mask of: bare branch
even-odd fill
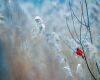
[[[73,34],[72,34],[67,21],[67,17],[66,19],[66,22],[68,30],[73,40],[78,44],[80,43],[74,38]]]
[[[91,43],[93,43],[92,38],[91,30],[89,20],[89,16],[88,12],[87,1],[85,0],[85,3],[87,15],[87,30],[89,31]]]
[[[79,41],[78,35],[76,31],[76,30],[73,17],[72,10],[71,12],[71,16],[73,24],[73,27],[77,38]],[[71,5],[70,8],[71,10]]]

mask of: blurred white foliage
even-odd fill
[[[34,38],[38,37],[40,35],[44,35],[45,31],[45,26],[42,19],[38,16],[36,16],[35,19],[36,24],[34,28],[33,26],[32,33],[33,34],[32,37]]]
[[[64,70],[66,74],[66,79],[71,80],[73,80],[73,75],[70,67],[69,66],[65,66],[64,69]]]
[[[4,23],[4,17],[0,12],[0,23]]]
[[[38,16],[36,16],[35,19],[36,22],[40,24],[43,22],[41,18]]]
[[[94,56],[96,55],[98,51],[96,47],[92,44],[90,42],[86,42],[84,43],[83,44],[84,50],[88,56],[90,58],[96,57]]]
[[[30,46],[31,46],[27,40],[25,40],[22,45],[22,47],[21,45],[22,49],[27,50],[31,48]]]
[[[61,64],[63,63],[63,59],[65,59],[60,55],[62,54],[57,54],[56,57],[57,61]]]
[[[63,69],[66,75],[66,79],[72,80],[73,76],[72,71],[70,67],[67,59],[63,56],[61,55],[63,54],[57,54],[57,57],[56,55],[58,62],[59,60],[59,62],[63,67]]]
[[[52,33],[47,34],[46,39],[47,37],[47,42],[54,48],[57,53],[61,53],[62,49],[61,42],[60,44],[60,39],[59,35],[55,32],[50,32]]]
[[[70,43],[72,44],[70,44],[73,49],[77,48],[78,46],[78,45],[75,41],[74,39],[70,39]]]
[[[78,64],[77,66],[76,73],[79,79],[80,80],[86,80],[86,75],[84,74],[86,74],[83,69],[81,64]]]
[[[70,16],[71,16],[71,12],[67,12],[65,16],[68,21]]]
[[[72,49],[73,50],[70,49],[72,53],[76,53],[73,51],[77,50],[75,49],[81,46],[77,43],[76,43],[74,39],[69,39],[69,43],[68,43]]]
[[[8,0],[9,3],[13,2],[11,1],[13,0]]]

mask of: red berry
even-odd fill
[[[83,53],[81,49],[80,48],[76,48],[76,49],[75,53],[80,56],[83,56]]]

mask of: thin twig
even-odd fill
[[[80,42],[84,55],[84,59],[86,63],[88,69],[90,73],[94,79],[95,80],[96,80],[95,76],[94,75],[90,69],[89,65],[88,64],[86,56],[84,50],[84,48],[81,41],[81,34],[82,22],[83,11],[83,7],[81,6],[82,11],[81,20],[80,33]],[[89,25],[89,24],[88,23],[88,25]],[[87,33],[86,32],[86,34],[87,34]]]
[[[82,11],[81,20],[81,21],[80,21],[76,15],[74,13],[73,9],[72,9],[69,1],[69,5],[71,10],[72,10],[73,14],[78,21],[80,24],[81,22],[80,30],[80,43],[79,44],[81,45],[84,55],[84,59],[86,63],[88,69],[91,75],[94,79],[95,80],[96,80],[96,79],[90,68],[88,64],[87,59],[85,54],[83,45],[81,41],[81,33],[82,25],[86,26],[87,27],[87,31],[89,31],[90,35],[91,42],[92,44],[92,38],[90,28],[89,18],[88,13],[87,3],[86,0],[85,1],[86,8],[87,14],[87,21],[88,25],[85,24],[87,23],[83,24],[82,21],[82,16],[84,19],[84,23],[85,21],[85,19],[83,15],[83,7],[81,6]],[[74,38],[70,30],[69,26],[67,22],[67,21],[66,19],[67,27],[68,29],[70,34],[75,41],[76,42],[77,42]],[[87,32],[86,33],[87,36]],[[74,27],[75,27],[75,26],[74,25]],[[75,29],[74,28],[74,30],[75,30]]]
[[[81,36],[82,24],[80,26],[80,44],[82,40],[81,41]],[[82,18],[83,14],[82,12],[81,19],[81,24],[82,22]]]
[[[71,10],[71,14],[72,12],[75,18],[76,16],[76,18],[80,24],[86,26],[87,29],[87,25],[84,17],[83,7],[83,4],[80,3],[82,12],[82,16],[85,24],[82,23],[75,14],[72,8],[71,7],[70,2],[69,0],[69,5]],[[84,40],[85,40],[88,33],[88,29],[87,32],[86,32]],[[75,27],[75,26],[74,25],[74,27]],[[75,31],[75,28],[74,29]]]
[[[87,61],[87,59],[85,53],[84,48],[81,42],[80,40],[80,42],[82,49],[82,50],[84,54],[84,59],[87,67],[91,75],[94,79],[95,80],[97,80],[91,70]]]
[[[69,49],[71,49],[74,53],[75,51],[70,47],[72,46],[69,46],[61,37],[59,38],[63,41],[61,42],[65,42],[63,43],[66,44]]]
[[[99,67],[97,62],[96,61],[96,65],[99,75],[100,73]]]
[[[66,17],[66,22],[68,30],[73,40],[78,44],[80,43],[74,38],[74,36],[72,34],[67,21],[67,19]]]
[[[84,54],[84,59],[86,63],[88,69],[90,73],[94,79],[95,80],[97,80],[94,75],[90,69],[89,65],[88,64],[86,56]]]
[[[81,22],[75,14],[72,8],[71,9],[71,10],[73,14],[73,15],[77,20],[78,22],[87,27],[87,25],[82,23]],[[70,5],[69,4],[69,6],[70,6]]]
[[[71,16],[72,20],[75,33],[78,40],[79,40],[78,35],[76,31],[76,30],[73,17],[72,12],[72,10],[71,12]],[[71,10],[71,6],[70,6],[70,10]],[[70,4],[70,3],[69,1],[69,6]]]
[[[83,3],[81,3],[81,1],[80,1],[81,11],[82,11],[82,15],[85,25],[88,25],[86,24],[85,17],[84,17]],[[86,27],[87,27],[87,26]]]
[[[88,26],[87,30],[89,31],[91,43],[93,44],[91,32],[90,27],[89,20],[88,9],[87,5],[87,1],[85,0],[86,9],[87,13],[87,16]],[[99,73],[100,73],[100,71],[99,71],[97,63],[96,62],[96,66]]]
[[[84,54],[84,60],[85,60],[87,67],[91,75],[92,75],[93,78],[94,78],[94,80],[96,80],[95,76],[94,75],[92,72],[88,64],[86,56],[84,51],[84,48],[81,41],[81,28],[80,28],[80,43]],[[83,9],[81,5],[81,9],[82,9],[82,16],[83,16]],[[81,23],[82,23],[82,17],[81,17]],[[88,25],[89,25],[89,19],[88,19]],[[81,24],[81,27],[82,27],[82,24]],[[89,17],[88,18],[89,18]],[[86,34],[87,34],[87,33]]]
[[[80,32],[80,39],[82,42],[81,37],[81,30],[83,25],[82,24],[82,17],[86,26],[86,22],[84,16],[83,7],[83,3],[80,2],[81,10],[82,12],[81,19]],[[88,33],[88,31],[87,29],[85,36],[84,40],[85,40]]]
[[[91,43],[93,43],[92,38],[90,25],[89,20],[89,16],[88,12],[87,1],[85,0],[86,11],[87,15],[87,30],[89,31]]]

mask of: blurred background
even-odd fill
[[[100,29],[100,0],[0,0],[0,80],[100,80]],[[86,60],[79,55],[78,56],[75,49],[79,48],[84,52],[86,59]],[[86,62],[87,59],[87,64]]]

